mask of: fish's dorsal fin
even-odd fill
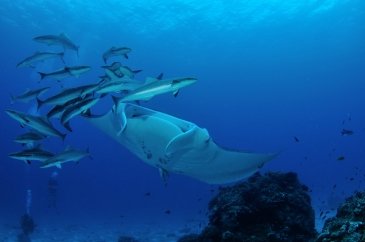
[[[62,34],[61,32],[59,36],[63,38],[68,38],[68,36],[64,33],[62,31]]]
[[[72,129],[70,125],[70,124],[69,120],[68,122],[66,122],[62,125],[70,132],[72,132]]]
[[[175,97],[177,97],[179,93],[179,89],[175,91],[174,90],[173,95]]]
[[[163,79],[163,75],[165,74],[161,73],[155,78],[158,80],[162,80]]]
[[[52,124],[48,118],[47,116],[40,116],[40,120],[41,119],[45,122],[50,125],[52,125]]]

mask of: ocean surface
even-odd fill
[[[317,213],[316,225],[319,230],[324,222],[319,216],[319,210],[335,207],[356,190],[365,189],[365,0],[306,0],[286,1],[272,0],[250,1],[196,0],[152,1],[142,0],[128,1],[122,0],[88,1],[0,0],[0,76],[1,86],[0,105],[1,134],[0,165],[0,241],[15,241],[20,231],[19,219],[28,209],[37,226],[31,241],[116,241],[120,235],[133,236],[142,241],[174,242],[184,234],[201,231],[207,223],[207,207],[210,200],[217,192],[218,185],[210,185],[187,176],[171,173],[165,186],[156,168],[148,165],[81,117],[70,120],[73,130],[65,139],[49,138],[41,146],[55,153],[62,151],[68,146],[83,150],[89,148],[92,158],[84,158],[78,163],[68,163],[59,168],[40,169],[37,162],[28,165],[23,162],[9,158],[7,154],[24,149],[12,140],[26,130],[4,112],[7,108],[34,114],[44,114],[46,109],[37,110],[35,101],[11,104],[10,95],[18,95],[29,89],[50,86],[53,93],[65,88],[96,82],[103,73],[103,53],[113,46],[125,46],[132,49],[129,58],[113,57],[109,62],[120,61],[134,70],[141,69],[135,78],[142,81],[147,77],[156,77],[162,72],[166,78],[186,76],[199,79],[195,84],[181,89],[177,98],[170,93],[157,96],[141,105],[194,123],[207,130],[217,144],[231,149],[264,153],[279,152],[279,156],[265,165],[260,172],[275,171],[298,173],[300,180],[311,189],[312,204]],[[65,66],[59,59],[53,59],[41,62],[33,68],[15,68],[18,62],[38,51],[65,51],[59,46],[48,46],[31,40],[36,36],[65,34],[80,47],[78,55],[72,50],[65,50],[66,65],[88,65],[93,69],[78,78],[67,78],[60,83],[51,79],[41,80],[37,72],[48,72]],[[112,101],[109,96],[92,108],[93,112],[101,114],[111,109]],[[50,190],[49,179],[56,181],[56,190]],[[352,135],[340,135],[343,129],[354,131]],[[56,127],[64,131],[63,127],[54,121]]]

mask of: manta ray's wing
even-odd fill
[[[233,182],[247,177],[253,174],[267,162],[275,157],[277,154],[266,154],[252,153],[229,150],[221,147],[214,143],[207,130],[196,127],[188,132],[181,134],[169,143],[166,149],[167,155],[171,158],[168,166],[168,170],[178,173],[187,175],[211,184],[219,184]]]

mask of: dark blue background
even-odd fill
[[[64,81],[66,87],[97,81],[97,76],[101,75],[102,53],[113,45],[133,48],[129,60],[121,60],[133,69],[144,69],[137,79],[164,73],[165,77],[190,76],[198,78],[197,83],[182,90],[177,98],[167,94],[158,97],[143,105],[193,122],[207,129],[218,144],[237,149],[261,152],[281,151],[281,155],[266,166],[264,171],[298,171],[301,180],[313,190],[313,204],[319,207],[336,203],[357,189],[363,189],[365,144],[365,1],[291,1],[285,4],[274,0],[263,3],[249,1],[226,3],[222,1],[174,1],[167,5],[163,0],[152,3],[145,1],[102,1],[52,2],[2,1],[0,9],[0,74],[1,82],[0,109],[13,108],[24,111],[34,110],[34,104],[10,104],[9,94],[19,94],[27,89],[41,86],[54,86],[53,91],[60,90],[55,81],[45,80],[38,84],[39,78],[34,69],[14,68],[18,62],[38,50],[63,50],[56,47],[51,48],[32,41],[36,35],[66,33],[80,48],[79,58],[71,51],[66,51],[66,60],[69,65],[91,65],[94,70],[78,79],[69,79]],[[67,137],[65,143],[55,138],[48,140],[44,147],[58,153],[68,145],[82,149],[89,147],[94,159],[84,159],[77,165],[67,163],[59,173],[59,212],[65,220],[80,218],[102,218],[118,219],[121,214],[128,220],[138,222],[140,218],[166,219],[164,209],[171,209],[170,219],[204,219],[203,211],[212,195],[211,186],[181,175],[171,174],[168,186],[164,187],[157,170],[147,165],[81,118],[70,121],[75,131]],[[1,127],[0,180],[0,215],[15,222],[25,208],[25,190],[31,188],[33,193],[32,213],[41,221],[46,221],[50,215],[47,205],[47,182],[54,169],[39,169],[35,163],[29,166],[7,157],[8,153],[21,149],[12,139],[23,132],[18,123],[8,117],[4,112],[0,112]],[[38,65],[37,70],[47,71],[60,68],[62,63],[56,60]],[[343,127],[355,131],[353,136],[343,137],[339,134]],[[101,112],[111,107],[110,98],[96,108]],[[344,161],[335,160],[341,155],[346,156]],[[144,197],[145,192],[151,192],[151,197]],[[294,135],[300,139],[299,143],[294,142]],[[334,183],[338,187],[332,191]]]

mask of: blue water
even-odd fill
[[[102,73],[102,53],[112,46],[127,46],[133,49],[128,60],[121,61],[133,69],[143,69],[136,79],[159,75],[162,71],[166,77],[191,76],[198,78],[197,83],[182,90],[176,98],[168,94],[159,96],[143,105],[193,122],[207,129],[216,142],[224,147],[259,152],[280,152],[280,156],[266,165],[262,171],[293,171],[298,173],[301,181],[312,189],[312,204],[317,210],[336,205],[355,190],[364,189],[365,153],[365,2],[361,0],[233,1],[214,0],[138,1],[65,1],[40,1],[2,0],[0,7],[1,58],[0,65],[0,77],[1,83],[0,110],[11,108],[23,111],[35,112],[35,103],[10,105],[9,93],[16,94],[41,85],[58,87],[56,82],[45,80],[40,84],[36,71],[50,71],[61,67],[62,63],[57,60],[40,63],[36,69],[15,67],[18,62],[38,50],[62,51],[62,47],[50,47],[34,42],[32,38],[39,35],[65,33],[80,46],[79,58],[71,51],[66,51],[66,62],[70,65],[91,65],[92,71],[77,79],[64,80],[65,87],[95,82]],[[17,225],[19,218],[25,211],[27,188],[32,190],[31,214],[41,227],[56,221],[63,227],[81,220],[83,224],[110,221],[122,228],[127,224],[168,224],[174,221],[197,229],[197,224],[206,222],[207,203],[215,193],[210,191],[217,188],[182,175],[171,174],[166,188],[156,169],[149,166],[81,118],[71,120],[74,131],[66,139],[65,143],[55,138],[46,142],[45,147],[55,152],[62,151],[67,144],[80,149],[90,148],[93,159],[84,159],[78,165],[67,164],[62,168],[40,169],[34,164],[27,166],[22,162],[8,158],[8,154],[22,148],[12,139],[23,132],[22,128],[2,111],[0,115],[1,125],[0,194],[0,223]],[[58,190],[57,211],[48,208],[48,181],[53,171],[58,171]],[[101,112],[111,107],[111,99],[107,99],[95,109]],[[354,130],[354,135],[345,137],[340,134],[343,128]],[[339,155],[345,156],[345,161],[336,160]],[[296,136],[300,142],[293,141]],[[170,215],[164,213],[168,208]],[[145,196],[148,191],[152,196]]]

